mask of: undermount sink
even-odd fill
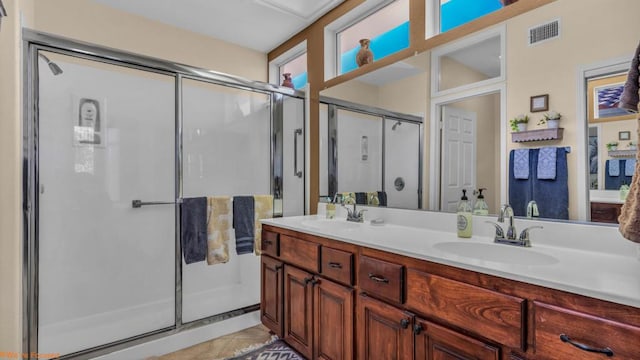
[[[306,220],[301,222],[302,225],[308,227],[315,229],[327,231],[334,230],[348,230],[357,229],[360,225],[352,222],[348,222],[343,220],[321,219],[315,220]]]
[[[463,257],[473,259],[502,263],[526,265],[551,265],[559,262],[555,257],[535,251],[530,248],[518,247],[509,245],[463,242],[445,242],[434,245],[436,249]]]

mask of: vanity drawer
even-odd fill
[[[321,251],[321,273],[326,277],[347,285],[353,285],[353,254],[350,252],[343,251],[322,246]]]
[[[262,234],[261,247],[262,253],[274,257],[279,257],[279,234],[271,231],[262,230]]]
[[[467,330],[496,342],[512,348],[524,349],[525,341],[524,333],[525,329],[524,320],[526,303],[524,299],[502,294],[494,291],[411,269],[407,270],[407,307],[426,316],[439,319],[444,322]]]
[[[613,352],[613,359],[640,359],[640,328],[582,313],[534,301],[534,343],[536,359],[577,359],[586,360],[607,358],[607,354],[590,352],[579,348],[568,342],[569,340],[574,343],[601,350],[608,349]],[[560,338],[563,334],[566,342]]]
[[[618,217],[620,216],[622,204],[602,203],[595,202],[591,202],[591,222],[618,223]]]
[[[285,235],[280,235],[280,258],[281,260],[297,266],[306,270],[317,273],[319,272],[319,263],[320,245],[312,242],[303,240]]]
[[[363,291],[380,298],[389,300],[400,304],[403,303],[404,266],[402,265],[370,257],[362,255],[359,258],[358,282],[359,288]]]

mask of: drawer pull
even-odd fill
[[[389,280],[385,278],[378,275],[372,274],[374,273],[369,273],[368,276],[371,280],[382,283],[389,283]]]
[[[341,267],[343,266],[339,263],[335,262],[329,262],[329,267],[339,269],[343,268]]]
[[[404,318],[402,320],[401,318],[400,324],[403,329],[407,329],[409,325],[410,321],[408,319]]]
[[[274,243],[270,240],[263,240],[263,243],[266,245],[271,245]]]
[[[599,353],[607,355],[608,357],[612,357],[614,355],[613,351],[609,348],[599,349],[590,347],[590,346],[571,340],[570,337],[564,334],[560,334],[560,340],[566,343],[568,343],[580,349],[588,352]]]

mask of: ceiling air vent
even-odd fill
[[[557,38],[560,34],[560,20],[558,19],[550,22],[533,27],[529,29],[529,35],[528,44],[531,45],[537,44]]]

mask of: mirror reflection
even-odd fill
[[[440,211],[454,211],[463,187],[475,203],[479,188],[487,189],[483,192],[491,215],[498,212],[500,204],[518,202],[516,213],[522,216],[537,214],[544,218],[616,223],[626,184],[631,183],[633,162],[638,142],[635,117],[619,111],[616,98],[620,91],[620,77],[624,80],[639,39],[640,24],[633,18],[640,10],[640,1],[618,0],[614,2],[559,0],[467,37],[398,62],[325,90],[320,95],[424,118],[423,141],[422,208]],[[526,164],[532,184],[517,188],[512,159],[517,153],[529,155]],[[547,190],[563,196],[545,196],[552,199],[567,198],[560,202],[549,202],[532,190],[534,181],[542,183]],[[508,121],[521,116],[528,119],[522,132],[513,131]],[[535,201],[539,211],[532,211],[531,200]],[[613,36],[604,28],[617,29]]]

